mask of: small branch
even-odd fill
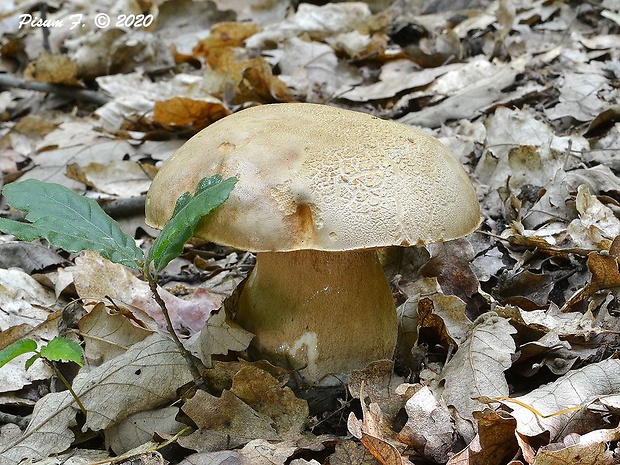
[[[90,102],[100,105],[104,105],[113,99],[99,92],[79,88],[72,86],[59,84],[31,81],[27,81],[5,74],[0,74],[0,87],[11,88],[17,88],[42,92],[56,94],[69,98],[73,98]]]
[[[85,417],[87,416],[87,411],[85,407],[82,403],[78,396],[73,389],[71,385],[61,372],[57,368],[52,362],[47,364],[52,368],[56,375],[67,388],[79,407]]]
[[[194,359],[190,352],[185,348],[176,333],[173,327],[166,304],[161,297],[157,289],[157,284],[152,274],[144,272],[144,274],[149,284],[150,288],[157,303],[162,310],[166,321],[167,329],[181,354],[186,361],[188,365],[195,384],[199,389],[206,390],[206,384]]]
[[[137,214],[144,215],[146,195],[141,195],[132,197],[114,200],[101,204],[102,209],[110,216],[115,219],[129,217]]]

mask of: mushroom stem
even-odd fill
[[[354,251],[334,252],[307,250],[287,252],[263,252],[257,254],[257,262],[242,291],[237,308],[236,320],[243,327],[256,335],[251,350],[252,356],[265,358],[282,366],[297,371],[304,384],[334,385],[345,381],[352,370],[362,368],[373,361],[392,357],[397,335],[397,319],[391,290],[374,249],[363,249]]]

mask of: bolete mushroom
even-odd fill
[[[256,253],[256,264],[241,291],[235,321],[256,335],[251,347],[254,354],[296,371],[305,384],[329,385],[343,381],[350,372],[376,360],[392,357],[397,335],[397,319],[391,289],[377,257],[377,247],[418,245],[458,238],[473,231],[480,223],[480,211],[475,190],[461,165],[439,141],[421,130],[361,113],[318,104],[292,103],[255,106],[219,120],[190,139],[163,165],[149,189],[146,206],[147,224],[161,228],[172,214],[176,198],[186,191],[192,192],[200,179],[216,173],[239,180],[227,201],[199,223],[194,235],[207,240]]]

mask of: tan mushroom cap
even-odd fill
[[[473,186],[460,164],[438,140],[415,128],[357,112],[317,104],[289,103],[257,106],[241,111],[216,122],[193,137],[166,162],[155,178],[148,193],[146,207],[146,223],[160,229],[171,216],[177,198],[186,191],[192,192],[201,178],[218,173],[225,178],[235,176],[239,180],[227,201],[199,224],[195,236],[217,243],[255,252],[309,249],[335,251],[395,245],[407,246],[453,239],[471,233],[480,223],[479,204]]]

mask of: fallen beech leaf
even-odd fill
[[[335,451],[329,458],[330,465],[378,465],[380,462],[370,453],[366,447],[359,443],[349,439],[341,440],[336,444]]]
[[[157,174],[157,169],[151,165],[138,163],[132,161],[119,160],[101,164],[103,163],[92,162],[84,166],[73,163],[67,165],[66,171],[69,178],[73,179],[95,188],[100,192],[111,194],[123,198],[127,198],[140,195],[147,191],[153,178]]]
[[[231,47],[242,47],[246,39],[259,31],[258,24],[251,22],[221,22],[216,24],[211,28],[209,36],[199,41],[192,51],[195,55],[208,57],[219,52],[222,48]]]
[[[308,405],[306,401],[296,397],[292,390],[287,387],[282,387],[280,382],[274,377],[265,371],[255,366],[247,365],[237,372],[233,377],[231,391],[233,393],[260,414],[272,420],[272,426],[281,438],[286,439],[297,437],[301,433],[309,415]]]
[[[196,99],[185,97],[174,97],[164,101],[156,101],[154,105],[153,116],[153,120],[165,127],[174,128],[185,126],[197,131],[222,118],[230,114],[230,112],[218,99],[208,99],[206,96],[200,99]]]
[[[612,241],[616,236],[620,235],[620,221],[614,214],[613,210],[599,201],[597,197],[591,194],[590,189],[587,184],[580,184],[577,190],[577,195],[575,201],[575,205],[579,213],[579,217],[571,221],[566,230],[576,244],[580,247],[585,249],[608,250],[611,246]]]
[[[394,436],[393,432],[387,430],[380,407],[373,402],[367,407],[363,393],[360,396],[361,400],[363,420],[358,420],[353,412],[349,414],[347,425],[349,432],[358,439],[371,454],[384,465],[409,465],[410,461],[402,456],[398,448],[389,440],[384,436],[387,434]],[[400,444],[401,448],[404,444]]]
[[[121,422],[110,427],[105,430],[105,437],[106,447],[112,449],[116,455],[121,455],[151,440],[155,433],[162,434],[174,434],[180,431],[185,425],[176,421],[176,417],[179,412],[178,407],[166,407],[158,409],[135,413],[126,418]]]
[[[566,312],[579,302],[601,290],[620,287],[620,272],[619,268],[620,250],[620,234],[612,242],[609,249],[609,255],[604,255],[598,252],[590,252],[588,255],[587,265],[592,275],[590,282],[584,287],[577,292],[566,302],[561,311]]]
[[[109,308],[99,301],[93,309],[78,321],[80,332],[85,341],[84,356],[89,362],[91,366],[98,366],[125,352],[130,346],[148,337],[153,331],[142,326],[129,311],[121,307]]]
[[[227,435],[229,439],[229,447],[237,447],[247,443],[256,438],[263,438],[269,440],[278,440],[279,436],[271,424],[271,419],[266,416],[260,414],[240,399],[232,391],[225,390],[220,397],[213,396],[204,391],[198,390],[194,396],[185,403],[182,409],[196,424],[201,430],[218,432]]]
[[[446,465],[472,465],[476,464],[485,465],[498,465],[506,463],[506,459],[515,455],[518,449],[515,433],[516,421],[511,417],[500,412],[494,412],[486,408],[483,412],[478,412],[475,416],[478,421],[478,433],[467,447],[460,452],[451,457]]]
[[[219,88],[214,90],[219,94],[230,93],[234,103],[241,103],[252,101],[264,103],[283,102],[294,101],[285,83],[273,74],[270,64],[262,57],[249,58],[245,59],[239,58],[234,48],[229,47],[222,50],[217,56],[209,57],[212,68],[213,79],[219,81]]]
[[[588,400],[593,401],[598,397],[616,393],[620,391],[620,360],[611,359],[589,365],[577,370],[571,371],[555,381],[516,398],[504,398],[500,402],[514,410],[510,413],[517,421],[517,431],[524,436],[533,437],[548,431],[553,442],[571,433],[585,433],[603,425],[602,418],[585,408]]]
[[[387,424],[391,425],[400,409],[403,407],[403,401],[399,396],[395,394],[397,387],[404,382],[404,378],[394,373],[394,363],[390,360],[382,360],[371,363],[362,370],[353,370],[349,377],[348,389],[352,396],[359,399],[361,394],[372,403],[376,403],[381,409],[382,414],[386,417]]]
[[[454,422],[447,408],[439,403],[428,386],[424,386],[407,400],[405,407],[408,417],[407,422],[396,438],[400,441],[413,447],[425,457],[437,462],[444,463],[448,460],[452,445],[455,432]]]
[[[103,259],[97,253],[86,251],[75,259],[75,267],[67,268],[73,274],[76,291],[83,298],[105,301],[108,297],[136,307],[149,314],[163,329],[165,324],[161,309],[154,300],[148,284],[132,275],[127,268]],[[160,293],[168,308],[174,328],[181,334],[191,334],[196,333],[202,329],[210,314],[218,306],[205,289],[198,289],[191,300],[187,300],[176,297],[164,289],[160,289]]]
[[[175,398],[177,389],[192,380],[188,367],[173,341],[158,334],[153,334],[110,362],[85,373],[81,373],[73,380],[73,388],[86,408],[87,414],[83,428],[98,431],[104,429],[134,413],[154,408]],[[27,458],[44,458],[51,454],[58,453],[68,448],[73,440],[74,435],[70,428],[76,425],[75,416],[78,411],[73,398],[68,391],[46,395],[36,404],[29,426],[19,438],[0,447],[0,456],[3,464],[14,465]]]
[[[29,79],[43,82],[59,84],[73,85],[77,85],[78,65],[66,55],[56,54],[41,53],[35,61],[29,64],[23,74]]]
[[[211,355],[218,354],[226,355],[229,351],[238,352],[247,349],[254,335],[226,317],[226,313],[222,307],[216,312],[212,313],[205,325],[197,337],[195,346],[200,357],[207,367],[211,364]]]
[[[457,422],[458,431],[467,441],[471,441],[475,435],[473,412],[484,410],[484,405],[475,399],[482,396],[495,397],[508,396],[508,385],[504,373],[511,365],[511,358],[515,351],[515,343],[511,335],[517,331],[507,320],[499,317],[491,311],[479,317],[475,322],[468,339],[461,344],[454,356],[444,367],[442,374],[444,389],[442,395],[447,405],[455,407],[457,415],[466,422]]]

